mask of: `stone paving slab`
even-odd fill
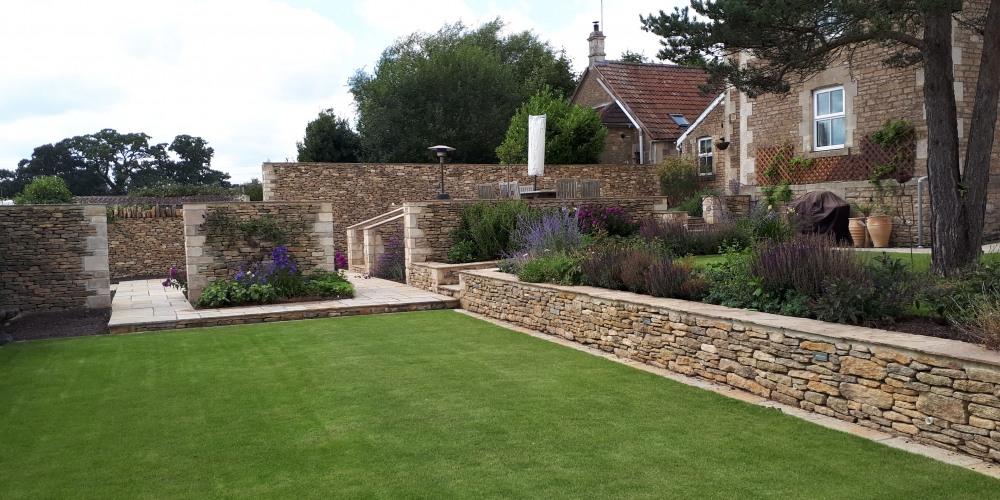
[[[355,287],[356,297],[349,299],[249,306],[215,309],[195,309],[186,299],[180,290],[163,287],[159,279],[127,281],[111,286],[115,291],[109,328],[110,333],[115,334],[173,329],[202,327],[368,314],[451,308],[460,307],[457,299],[386,280],[349,274],[348,278]]]
[[[504,321],[495,319],[462,309],[456,311],[508,329],[513,330],[623,364],[691,386],[711,391],[721,395],[764,407],[774,408],[792,416],[832,429],[851,434],[912,453],[925,456],[936,460],[966,468],[989,476],[1000,479],[1000,465],[984,461],[977,458],[916,442],[902,437],[898,437],[869,428],[780,403],[731,386],[719,384],[695,377],[691,377],[627,359],[553,335],[546,334]]]

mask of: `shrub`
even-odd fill
[[[182,290],[186,294],[188,290],[188,285],[187,274],[185,270],[180,270],[170,267],[168,278],[160,284],[165,287],[170,287]]]
[[[797,228],[795,224],[782,214],[767,210],[766,206],[757,204],[750,214],[736,219],[735,226],[750,239],[758,241],[769,240],[776,242],[786,241],[794,237],[797,232]]]
[[[218,185],[185,184],[179,183],[169,182],[154,186],[140,188],[129,191],[128,197],[182,197],[212,195],[238,195],[243,193],[241,187],[226,187]],[[256,185],[260,186],[260,198],[262,201],[262,186],[258,180]],[[254,194],[250,193],[253,202]]]
[[[644,294],[648,293],[647,276],[651,268],[657,260],[647,252],[636,249],[630,249],[625,252],[621,266],[621,279],[624,289],[636,293],[640,293]]]
[[[676,256],[695,255],[710,255],[720,253],[720,248],[730,245],[743,247],[750,245],[750,239],[737,227],[728,223],[720,223],[707,226],[704,230],[696,231],[688,231],[682,223],[660,219],[647,219],[640,225],[639,234],[648,244],[660,246],[666,253]]]
[[[677,157],[670,157],[661,162],[658,173],[662,194],[668,198],[668,203],[673,206],[678,205],[681,201],[689,199],[698,192],[700,185],[696,163],[692,159]]]
[[[970,301],[969,310],[972,316],[967,328],[973,340],[989,349],[1000,350],[1000,293],[995,289],[990,289]]]
[[[586,234],[594,236],[601,235],[629,237],[635,234],[639,227],[632,216],[620,207],[595,207],[581,206],[577,212],[577,218],[579,219],[582,231]]]
[[[238,281],[222,280],[216,280],[204,288],[197,303],[198,308],[214,308],[234,306],[249,304],[267,304],[275,301],[278,296],[272,285],[254,283],[247,285]]]
[[[335,272],[330,272],[320,268],[316,268],[308,278],[306,287],[308,295],[314,295],[324,297],[348,298],[355,296],[355,288],[345,277],[343,271]]]
[[[647,285],[649,294],[657,297],[674,298],[679,298],[686,295],[683,290],[685,282],[687,282],[690,274],[689,270],[680,265],[676,264],[671,259],[663,259],[649,267],[647,278]]]
[[[684,200],[675,207],[679,211],[685,212],[692,217],[703,217],[703,210],[702,195],[698,194]]]
[[[272,262],[255,264],[249,267],[242,264],[234,279],[247,286],[254,284],[271,285],[279,297],[290,298],[305,294],[305,282],[296,262],[288,252],[286,246],[278,246],[271,253]]]
[[[540,257],[525,264],[518,274],[519,279],[526,282],[539,283],[553,283],[565,285],[578,285],[582,283],[581,264],[582,259],[570,257],[562,253],[558,253]]]
[[[384,243],[384,253],[379,256],[378,261],[372,274],[375,277],[405,283],[406,279],[405,254],[403,235],[402,227],[397,230],[397,231],[387,237]]]
[[[41,176],[35,178],[32,182],[25,187],[22,193],[14,197],[14,203],[18,205],[33,204],[72,204],[75,202],[73,194],[69,190],[65,181],[59,177],[53,176]]]
[[[805,297],[816,298],[821,294],[823,281],[844,278],[856,283],[861,282],[868,277],[864,262],[853,251],[838,249],[831,238],[825,235],[804,235],[795,240],[771,245],[758,246],[750,271],[751,276],[760,278],[765,290],[776,294],[792,289]]]
[[[510,234],[517,228],[518,214],[528,213],[528,206],[521,200],[506,200],[495,204],[478,202],[462,209],[459,215],[459,225],[454,234],[455,243],[449,254],[449,259],[454,263],[481,261],[496,259],[513,250]]]
[[[348,260],[346,256],[340,252],[335,252],[335,270],[347,270],[349,266],[348,264]]]
[[[586,284],[609,289],[624,289],[624,283],[622,277],[622,262],[626,254],[626,250],[614,247],[598,249],[585,257],[581,265],[582,280]]]

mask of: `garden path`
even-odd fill
[[[347,276],[357,290],[354,298],[311,302],[303,302],[211,309],[195,309],[186,299],[180,290],[163,287],[160,279],[125,281],[111,287],[115,292],[112,304],[112,316],[108,326],[110,333],[122,333],[190,327],[235,324],[332,316],[432,309],[458,308],[457,299],[387,280],[368,278],[352,273]]]

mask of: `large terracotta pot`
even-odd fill
[[[856,218],[849,218],[849,230],[855,247],[863,247],[867,246],[868,240],[867,228],[864,226],[866,218],[862,217]]]
[[[888,247],[890,237],[892,228],[892,216],[869,216],[867,220],[868,227],[868,231],[872,239],[873,246],[877,248],[883,248]]]

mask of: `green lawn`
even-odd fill
[[[902,260],[904,264],[909,265],[915,272],[926,272],[929,268],[931,259],[931,255],[927,253],[888,252],[890,256]],[[694,262],[696,266],[703,266],[707,264],[721,262],[725,259],[723,255],[716,254],[712,255],[694,256]],[[991,254],[983,254],[981,262],[995,262],[1000,261],[1000,254]],[[881,256],[883,252],[873,251],[866,251],[861,254],[870,259]]]
[[[273,324],[15,343],[0,347],[0,498],[490,498],[850,498],[999,498],[1000,481],[786,416],[781,412],[729,399],[594,356],[485,323],[450,310]]]

